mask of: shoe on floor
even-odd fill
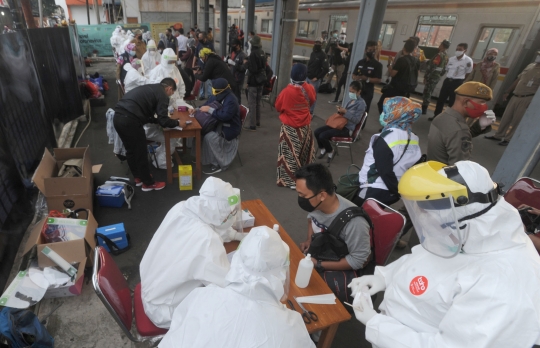
[[[408,243],[402,240],[399,240],[397,244],[396,243],[396,248],[399,249],[404,249],[408,244]]]
[[[204,171],[203,172],[204,174],[209,175],[215,174],[223,171],[220,167],[216,167],[212,166],[210,170]]]
[[[428,121],[433,121],[436,116],[432,116],[434,117],[430,117],[429,116]]]
[[[422,105],[422,115],[428,114],[427,113],[428,105]]]
[[[142,181],[140,181],[142,180],[138,178],[134,178],[135,184],[138,188],[139,187],[143,185]]]
[[[340,102],[337,100],[331,100],[333,101],[328,101],[329,104],[337,104]]]
[[[335,156],[336,155],[332,152],[328,153],[327,163],[330,164],[333,159]]]
[[[485,139],[500,141],[502,140],[498,138],[496,138],[496,137],[492,135],[493,136],[484,136]]]
[[[256,126],[259,127],[261,126],[260,123],[256,123]]]
[[[510,142],[505,140],[500,142],[499,141],[498,145],[503,146],[507,146],[509,143]]]
[[[321,159],[325,157],[327,153],[326,150],[322,150],[317,156],[317,159]]]
[[[197,100],[205,100],[207,99],[203,96],[204,97],[201,97]]]
[[[143,182],[142,187],[142,191],[146,191],[145,192],[153,190],[159,190],[163,189],[166,185],[165,182],[157,182],[157,181],[153,183],[155,184],[149,185],[145,185]]]
[[[255,126],[252,126],[248,127],[243,127],[243,129],[246,129],[244,130],[255,132],[257,130]]]

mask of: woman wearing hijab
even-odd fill
[[[383,128],[380,134],[373,135],[370,141],[359,176],[360,188],[359,194],[352,201],[360,207],[367,198],[373,198],[387,205],[391,205],[399,200],[398,183],[404,172],[417,163],[421,156],[421,150],[419,146],[419,138],[412,131],[412,125],[421,116],[421,105],[403,97],[386,98],[383,107],[383,111],[380,117],[380,122]]]
[[[487,51],[485,56],[482,62],[478,63],[474,68],[471,74],[466,78],[464,82],[473,81],[480,82],[488,86],[493,90],[497,82],[500,71],[500,64],[495,61],[499,52],[496,48],[492,48]]]
[[[277,185],[294,189],[296,188],[294,173],[300,168],[315,161],[315,149],[313,136],[310,124],[312,118],[310,112],[310,108],[316,100],[316,95],[314,87],[305,82],[307,75],[307,66],[299,63],[292,66],[291,74],[291,82],[287,87],[283,89],[277,98],[275,104],[276,109],[280,114],[279,118],[282,122],[278,149],[277,174]]]
[[[216,129],[203,136],[201,160],[202,165],[211,165],[211,169],[203,173],[211,175],[226,170],[235,157],[238,149],[238,136],[241,130],[241,125],[240,110],[237,98],[232,91],[230,86],[227,80],[223,78],[218,78],[212,81],[212,95],[207,101],[199,110],[210,114],[218,121],[218,125]],[[195,110],[190,110],[191,114]],[[216,106],[216,102],[220,104]]]
[[[116,79],[121,81],[122,84],[124,84],[124,80],[127,72],[124,68],[123,70],[125,64],[131,63],[134,59],[139,58],[136,54],[136,46],[134,43],[130,43],[125,46],[123,54],[120,54],[116,60],[117,62]]]
[[[157,50],[156,45],[154,40],[149,40],[147,47],[147,50],[142,57],[142,61],[145,75],[148,75],[150,71],[160,64],[161,59],[161,55]]]
[[[326,125],[318,128],[313,132],[317,141],[320,152],[317,158],[322,159],[328,153],[328,158],[327,162],[330,163],[333,158],[333,149],[330,140],[333,137],[351,137],[356,126],[360,121],[362,116],[366,110],[366,102],[361,98],[362,88],[362,84],[358,81],[352,81],[349,87],[349,101],[345,108],[337,105],[337,112],[347,119],[347,124],[341,129],[336,129]]]

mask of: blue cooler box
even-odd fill
[[[125,199],[123,191],[124,185],[116,185],[112,186],[99,186],[96,192],[96,196],[98,200],[98,205],[106,207],[122,207],[125,202]]]
[[[117,245],[119,249],[123,249],[128,246],[128,242],[124,225],[122,222],[118,224],[96,228],[96,232],[102,234],[107,237]],[[103,239],[98,236],[97,239],[99,245],[103,247],[109,252],[110,252],[109,248],[103,240]]]

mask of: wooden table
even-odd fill
[[[321,330],[323,331],[317,346],[319,348],[330,348],[340,322],[348,321],[351,316],[338,299],[334,305],[303,304],[306,309],[315,312],[318,316],[319,320],[306,325],[308,332],[311,333]],[[325,282],[314,269],[308,287],[301,289],[297,287],[294,281],[300,260],[305,257],[296,244],[280,225],[280,235],[283,240],[290,248],[290,281],[289,298],[293,303],[297,311],[301,314],[302,312],[298,304],[293,297],[318,295],[332,293],[332,292]],[[261,200],[242,201],[242,209],[247,209],[255,216],[255,226],[267,226],[272,228],[274,224],[279,224],[278,222]],[[239,242],[235,241],[224,244],[227,253],[237,249]]]
[[[195,138],[196,154],[196,167],[195,172],[197,180],[200,180],[202,171],[201,162],[201,130],[202,128],[198,122],[194,117],[189,117],[189,112],[180,112],[176,110],[172,114],[171,118],[179,120],[182,131],[174,129],[164,128],[164,132],[167,169],[167,183],[170,184],[173,182],[173,177],[177,178],[179,173],[173,173],[171,165],[170,138],[182,138],[186,139],[191,137]],[[184,145],[183,150],[187,151],[186,143],[184,139]],[[192,121],[192,124],[186,125],[186,121]],[[178,162],[180,157],[176,156]]]

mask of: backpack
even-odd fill
[[[319,86],[318,93],[329,94],[333,93],[335,92],[335,88],[332,88],[330,83],[324,83]]]
[[[311,243],[307,253],[311,254],[311,256],[318,260],[327,261],[338,261],[349,253],[347,245],[339,236],[339,235],[342,230],[349,222],[352,219],[359,216],[364,217],[370,226],[372,226],[370,218],[361,207],[351,207],[344,210],[336,216],[328,228],[321,232],[313,234]]]
[[[417,59],[413,57],[409,56],[405,56],[402,58],[405,58],[408,64],[408,69],[407,73],[404,78],[404,82],[406,91],[409,92],[414,92],[418,84],[418,78]]]
[[[50,348],[54,347],[54,340],[45,327],[39,320],[37,316],[32,311],[25,309],[18,309],[6,307],[0,312],[0,343],[5,340],[10,348],[25,348],[29,347],[36,348]]]

